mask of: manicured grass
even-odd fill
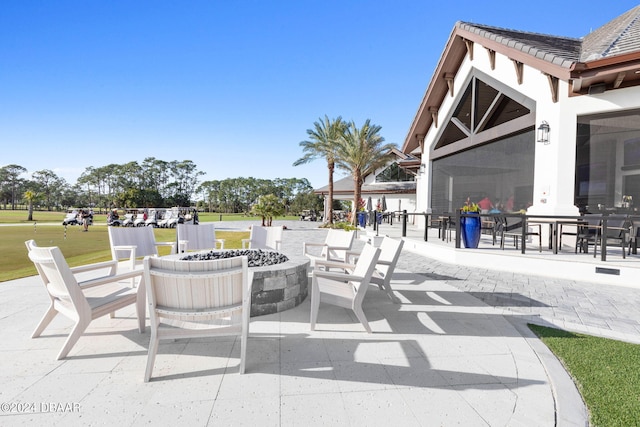
[[[39,246],[59,246],[70,266],[74,266],[109,260],[111,257],[107,227],[101,225],[91,226],[89,232],[82,232],[82,226],[67,226],[66,233],[62,225],[46,225],[5,226],[0,226],[0,250],[2,254],[0,258],[0,282],[35,275],[36,271],[33,263],[29,260],[24,242],[33,238]],[[216,238],[225,239],[225,248],[241,248],[241,239],[249,237],[249,231],[241,232],[217,231]],[[153,230],[157,241],[176,241],[176,229],[161,229],[157,228]],[[169,248],[160,247],[160,255],[169,254]]]
[[[633,344],[602,338],[572,333],[560,330],[533,325],[528,325],[561,361],[573,378],[589,410],[591,425],[598,426],[634,426],[640,424],[640,345]]]

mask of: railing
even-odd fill
[[[522,255],[526,252],[527,231],[529,223],[546,223],[550,225],[549,240],[549,247],[557,253],[558,224],[575,222],[575,226],[580,221],[585,221],[585,216],[579,215],[575,216],[557,215],[530,215],[514,213],[488,213],[480,215],[485,218],[492,218],[497,225],[498,218],[513,217],[521,218],[522,224],[522,233],[520,237]],[[428,241],[428,228],[434,228],[432,224],[438,223],[443,241],[447,232],[446,221],[450,222],[454,218],[455,228],[455,248],[461,248],[460,211],[436,213],[409,213],[405,210],[392,213],[399,214],[402,227],[402,237],[407,237],[407,224],[410,217],[420,216],[424,218],[424,242]],[[601,213],[603,214],[590,215],[591,218],[598,218],[601,222],[600,226],[603,244],[601,246],[601,260],[606,262],[607,254],[607,225],[610,220],[624,218],[628,219],[629,232],[628,237],[629,249],[633,254],[637,254],[637,244],[640,237],[640,215],[626,215]],[[378,225],[374,222],[374,231]],[[389,225],[393,225],[392,217]]]

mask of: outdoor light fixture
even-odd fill
[[[540,142],[545,144],[546,145],[550,143],[549,138],[550,128],[549,124],[545,121],[543,121],[537,129],[537,142]]]

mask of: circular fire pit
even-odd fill
[[[300,304],[308,296],[308,273],[309,259],[305,257],[289,258],[279,252],[256,249],[246,250],[227,250],[191,253],[187,255],[183,254],[179,259],[192,261],[218,259],[239,256],[248,256],[250,270],[253,274],[251,302],[251,317],[279,312],[292,308]]]

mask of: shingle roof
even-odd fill
[[[631,52],[640,51],[640,5],[639,5],[580,39],[513,30],[502,28],[463,22],[459,22],[455,25],[460,28],[473,33],[557,65],[567,69],[576,62],[586,62]]]
[[[579,59],[582,40],[579,39],[527,32],[462,22],[459,22],[455,25],[465,30],[502,44],[563,67],[568,68]]]
[[[611,21],[587,35],[583,39],[580,61],[585,62],[640,50],[640,5],[639,5]]]

